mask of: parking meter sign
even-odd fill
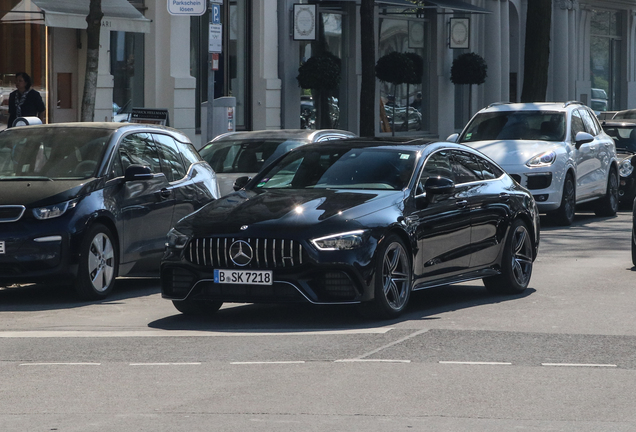
[[[209,24],[209,53],[222,53],[222,24]]]

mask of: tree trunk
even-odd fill
[[[376,123],[375,110],[375,40],[374,31],[375,27],[374,22],[374,0],[361,0],[360,12],[361,24],[360,34],[361,54],[361,83],[360,106],[360,136],[365,137],[371,137],[375,136]]]
[[[101,23],[103,15],[101,4],[101,0],[90,0],[90,5],[89,14],[86,19],[87,23],[87,47],[86,70],[83,96],[82,100],[81,119],[82,122],[89,122],[94,120],[95,103],[98,73],[99,54]]]
[[[538,102],[545,101],[548,81],[548,74],[550,47],[550,39],[552,8],[552,0],[529,0],[527,9],[524,66],[524,80],[521,97],[521,102]]]

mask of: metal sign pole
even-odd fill
[[[221,15],[221,7],[224,0],[210,0],[209,40],[209,50],[208,87],[207,134],[206,143],[210,141],[216,134],[214,130],[214,100],[215,94],[214,90],[215,86],[215,71],[218,66],[213,58],[222,52],[222,38]]]

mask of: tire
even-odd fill
[[[180,312],[185,315],[192,316],[211,315],[217,312],[222,306],[223,302],[219,301],[215,301],[205,300],[199,301],[185,300],[179,301],[173,300],[172,302],[175,308]]]
[[[619,196],[618,198],[619,184],[618,175],[616,171],[612,169],[608,176],[606,194],[595,203],[594,211],[597,216],[615,216],[618,210]]]
[[[572,175],[568,174],[564,182],[561,206],[551,215],[556,223],[561,226],[568,226],[572,224],[574,220],[576,204],[576,192],[574,180]]]
[[[635,267],[636,265],[636,228],[633,227],[632,230],[631,253],[632,257],[632,263]]]
[[[380,319],[391,319],[396,318],[403,312],[407,305],[410,297],[412,276],[411,271],[411,260],[402,240],[397,235],[389,235],[382,242],[376,254],[374,285],[374,300],[360,304],[361,313],[366,317]]]
[[[632,217],[632,237],[631,246],[632,262],[635,267],[636,265],[636,199],[635,199],[633,204]]]
[[[488,291],[495,294],[517,294],[523,292],[527,287],[531,277],[533,265],[533,248],[531,236],[526,224],[521,220],[517,218],[511,226],[504,247],[501,265],[501,274],[489,277],[483,279],[483,283]]]
[[[106,226],[99,224],[94,224],[87,231],[82,240],[80,248],[78,275],[74,287],[79,297],[86,300],[100,300],[105,298],[112,292],[118,272],[118,252],[115,239],[112,233]]]

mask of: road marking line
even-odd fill
[[[64,362],[51,362],[47,363],[25,363],[18,365],[21,366],[40,366],[61,365],[82,366],[99,366],[102,364],[100,363],[84,363]]]
[[[184,362],[180,363],[176,362],[178,363],[130,363],[129,366],[171,366],[176,365],[174,366],[189,365],[201,365],[201,363],[199,362]]]
[[[385,334],[394,328],[371,328],[369,329],[327,330],[304,330],[300,331],[282,330],[275,332],[271,331],[267,332],[255,330],[249,331],[234,332],[229,330],[225,332],[198,330],[194,331],[186,330],[163,330],[101,331],[73,331],[69,330],[59,331],[0,331],[0,338],[66,338],[81,337],[85,338],[112,337],[216,337],[259,336],[285,336],[296,335],[300,336],[313,335],[340,335],[363,334]]]
[[[354,359],[362,359],[368,357],[381,351],[387,348],[389,348],[395,345],[403,342],[421,334],[429,331],[428,329],[424,329],[415,332],[402,338],[380,347],[376,349],[369,352],[362,354]]]
[[[508,362],[490,362],[470,361],[439,361],[440,364],[450,364],[471,365],[512,365],[512,363]]]
[[[617,365],[613,364],[584,364],[564,363],[541,363],[542,366],[569,367],[613,367],[617,367]]]
[[[248,361],[244,362],[230,362],[230,364],[235,365],[250,365],[269,364],[303,364],[306,362],[304,361],[251,361],[252,362]]]
[[[359,359],[343,359],[335,360],[335,362],[341,362],[345,363],[354,362],[375,362],[396,363],[411,363],[411,360],[386,359],[363,359],[357,358]]]

